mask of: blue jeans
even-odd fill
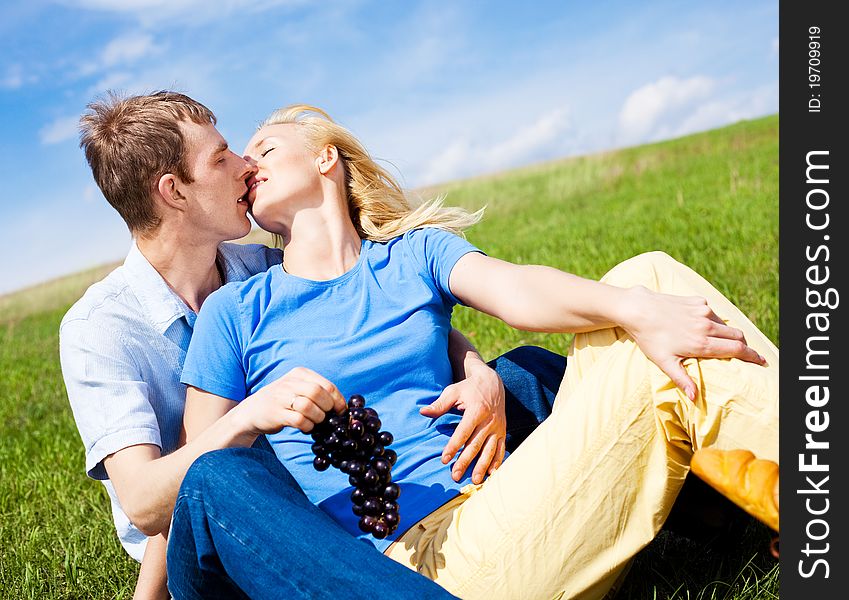
[[[234,598],[269,599],[379,598],[407,599],[454,598],[437,584],[384,556],[370,544],[352,537],[312,503],[266,444],[251,448],[234,448],[214,451],[199,457],[188,471],[177,498],[168,545],[168,586],[175,600]],[[549,413],[565,369],[565,358],[537,347],[522,347],[511,351],[491,362],[506,386],[507,449],[514,449]]]

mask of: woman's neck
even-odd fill
[[[336,278],[351,270],[356,264],[359,258],[362,242],[349,216],[346,205],[325,203],[319,207],[299,211],[292,224],[289,243],[285,246],[283,266],[287,273],[309,280],[324,281]]]

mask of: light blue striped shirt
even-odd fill
[[[164,456],[176,449],[181,426],[185,399],[185,385],[180,383],[180,375],[197,315],[175,294],[133,243],[124,264],[89,289],[64,317],[60,326],[60,359],[68,396],[85,449],[87,474],[105,485],[111,500],[113,518],[122,545],[134,559],[141,561],[147,538],[130,521],[122,509],[102,463],[106,456],[133,445],[150,444],[158,446]],[[227,281],[242,281],[281,262],[281,251],[258,245],[222,244],[219,249]]]

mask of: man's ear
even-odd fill
[[[321,174],[326,175],[335,167],[338,162],[338,149],[333,145],[327,144],[320,152],[316,160],[317,165]]]
[[[181,181],[174,174],[166,173],[160,177],[157,183],[156,189],[158,193],[157,196],[165,205],[178,210],[185,209],[186,199],[180,191]]]

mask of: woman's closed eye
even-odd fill
[[[260,154],[261,157],[265,157],[267,154],[273,150],[274,150],[274,147],[271,147],[267,149]]]

